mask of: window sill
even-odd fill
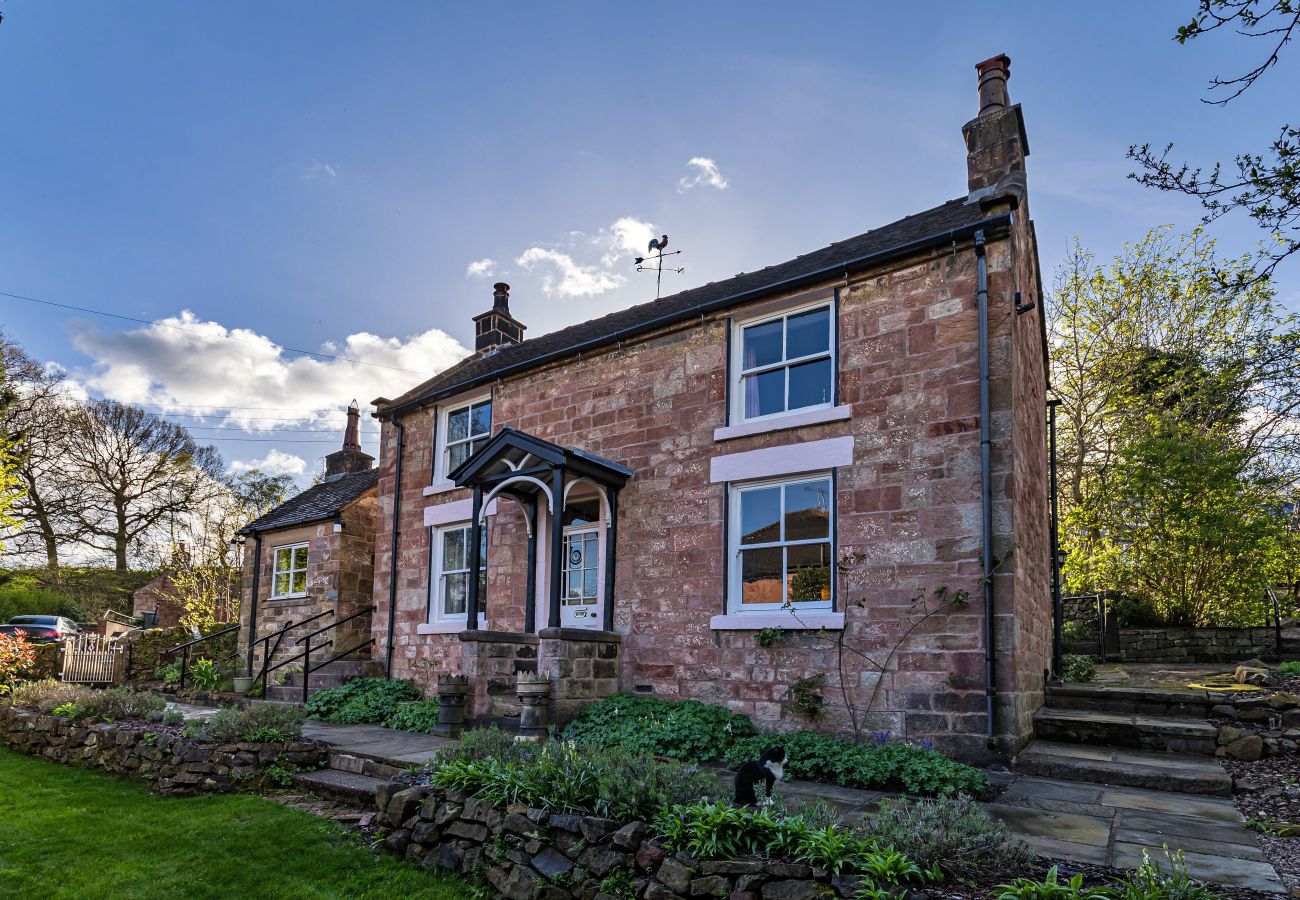
[[[790,611],[766,612],[745,612],[714,616],[710,619],[710,630],[756,631],[766,628],[781,628],[787,630],[842,630],[844,626],[844,614],[820,610],[816,611],[801,612],[797,619]]]
[[[448,480],[443,480],[424,487],[422,492],[424,496],[431,496],[457,489],[457,485]]]
[[[308,592],[304,592],[282,595],[273,595],[267,598],[269,601],[285,601],[303,599],[309,596]]]
[[[847,404],[804,412],[797,412],[760,420],[716,428],[714,432],[714,441],[719,442],[742,437],[819,424],[846,420],[851,417],[851,409]]]
[[[443,634],[458,634],[466,629],[466,620],[445,620],[418,624],[416,633],[420,635]],[[479,629],[486,629],[486,615],[479,614]]]

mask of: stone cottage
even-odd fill
[[[326,455],[324,479],[239,530],[245,541],[239,647],[251,676],[261,671],[269,647],[274,664],[286,663],[300,669],[306,644],[296,643],[310,633],[361,613],[343,624],[313,639],[312,667],[325,662],[332,656],[352,649],[349,657],[370,656],[370,611],[374,575],[375,523],[377,472],[373,467],[374,458],[361,450],[359,439],[359,409],[355,401],[350,405],[342,449]],[[336,683],[341,665],[330,671]]]
[[[965,126],[968,190],[947,202],[808,254],[530,339],[511,310],[508,284],[495,285],[492,308],[476,317],[476,353],[396,399],[375,400],[382,427],[376,528],[374,652],[394,677],[410,677],[417,659],[470,678],[470,713],[482,720],[512,716],[514,674],[536,670],[551,677],[561,719],[589,700],[620,690],[725,704],[770,727],[844,729],[851,719],[900,738],[929,739],[968,759],[1012,752],[1030,738],[1032,713],[1041,705],[1050,646],[1050,565],[1045,408],[1047,350],[1036,242],[1026,187],[1027,144],[1021,108],[1008,100],[1009,59],[1002,55],[977,65],[980,113]],[[945,588],[970,597],[931,618],[899,645],[918,594]],[[823,696],[824,714],[813,719],[791,690],[797,686]]]

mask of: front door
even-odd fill
[[[600,576],[600,526],[571,527],[564,529],[564,566],[561,584],[561,623],[563,627],[598,629],[602,628],[602,580]]]

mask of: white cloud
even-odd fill
[[[303,475],[306,470],[307,464],[304,459],[294,454],[284,452],[273,448],[262,459],[244,460],[238,460],[231,463],[229,469],[231,473],[237,475],[250,470],[256,469],[267,475],[288,475],[296,477]]]
[[[466,270],[466,277],[484,278],[491,277],[497,264],[492,258],[483,258],[469,263]]]
[[[303,176],[305,180],[323,179],[332,182],[336,180],[338,173],[338,167],[334,165],[329,164],[318,161],[314,161],[307,169]]]
[[[530,271],[540,265],[545,267],[541,278],[542,288],[546,294],[564,297],[578,297],[600,294],[623,286],[627,282],[624,276],[595,265],[585,265],[575,261],[570,254],[534,245],[526,250],[516,259],[516,264]]]
[[[644,256],[648,251],[648,242],[656,236],[654,225],[629,216],[618,219],[609,229],[603,229],[596,241],[606,244],[606,250],[601,261],[607,268],[615,265],[626,256]]]
[[[714,160],[706,157],[694,157],[688,161],[688,165],[698,170],[692,175],[682,177],[679,181],[677,189],[678,193],[682,193],[698,185],[703,185],[722,190],[728,189],[728,182],[723,176]]]
[[[362,331],[320,346],[321,352],[350,358],[346,360],[319,359],[285,352],[267,337],[248,329],[229,328],[217,322],[202,321],[188,310],[145,326],[122,332],[102,332],[87,325],[73,330],[73,344],[94,361],[89,367],[73,372],[73,380],[93,393],[125,402],[154,405],[168,412],[209,415],[220,426],[241,426],[254,433],[298,426],[328,427],[342,433],[345,406],[355,397],[363,404],[377,396],[394,397],[470,354],[467,349],[441,330],[433,329],[404,338],[385,338]]]

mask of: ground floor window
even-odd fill
[[[829,474],[733,485],[730,490],[728,544],[730,567],[728,610],[774,611],[788,603],[797,608],[831,609],[833,582],[833,486]]]
[[[431,593],[430,613],[432,621],[464,619],[467,611],[471,558],[469,551],[472,531],[470,523],[461,523],[433,529],[431,577],[430,581]],[[486,613],[487,527],[480,529],[480,543],[479,552],[480,566],[478,607],[480,615]]]
[[[309,544],[303,543],[276,547],[273,551],[274,562],[273,577],[273,598],[300,596],[306,593],[307,567]]]

